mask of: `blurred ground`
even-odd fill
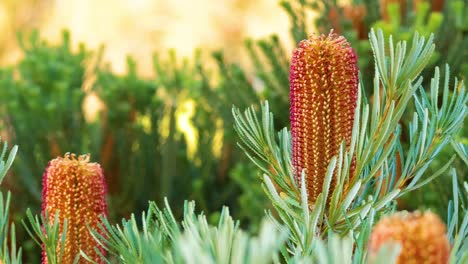
[[[287,36],[289,25],[286,14],[280,10],[277,0],[225,0],[221,1],[207,0],[99,0],[0,0],[0,60],[2,64],[15,62],[19,55],[15,34],[19,31],[27,32],[33,28],[39,28],[42,36],[53,41],[59,38],[62,29],[69,29],[74,43],[81,42],[96,50],[101,44],[105,45],[105,61],[111,62],[113,69],[117,72],[123,72],[125,68],[125,56],[130,54],[136,58],[143,74],[151,73],[151,54],[155,51],[161,51],[174,47],[179,55],[190,56],[196,47],[215,49],[222,47],[226,52],[228,58],[237,58],[242,55],[240,49],[246,37],[258,38],[275,32]]]

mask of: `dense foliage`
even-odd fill
[[[345,205],[329,212],[325,205],[308,212],[300,182],[289,181],[289,132],[283,127],[289,127],[289,80],[290,52],[284,47],[285,41],[273,36],[260,40],[247,40],[245,49],[254,68],[253,74],[234,62],[226,62],[222,50],[209,55],[197,51],[192,58],[178,58],[173,51],[153,56],[154,78],[139,77],[136,61],[128,57],[126,75],[117,75],[102,59],[103,50],[91,51],[84,45],[72,47],[69,34],[64,32],[61,43],[54,44],[41,40],[38,31],[18,38],[24,56],[15,66],[0,69],[0,114],[2,131],[9,141],[20,146],[11,174],[1,186],[13,192],[0,197],[2,259],[7,263],[17,263],[22,255],[26,263],[39,263],[40,248],[34,245],[26,229],[7,224],[25,219],[28,207],[29,231],[40,244],[46,242],[54,253],[61,238],[57,223],[48,223],[32,215],[40,213],[41,177],[49,161],[68,152],[87,153],[102,165],[108,184],[109,217],[95,236],[109,252],[109,259],[132,264],[135,260],[156,262],[255,263],[285,260],[292,263],[306,263],[312,259],[327,263],[361,262],[365,260],[369,231],[380,216],[401,209],[433,208],[448,224],[449,240],[461,242],[467,231],[467,219],[462,223],[467,204],[465,189],[457,190],[467,180],[466,127],[461,125],[466,113],[466,97],[463,81],[468,76],[466,2],[459,0],[435,1],[353,1],[348,5],[340,5],[335,1],[290,0],[280,3],[291,19],[291,39],[295,44],[312,32],[315,23],[318,32],[329,34],[329,28],[346,37],[358,54],[361,87],[359,116],[354,134],[357,154],[375,158],[362,161],[360,169],[362,175],[355,188],[325,194]],[[6,156],[6,146],[0,166],[1,180],[14,159],[16,147]],[[345,166],[351,154],[343,150],[335,159],[329,171]],[[89,116],[86,105],[96,98],[100,103],[96,117]],[[403,165],[405,178],[395,176],[398,158]],[[206,214],[196,215],[193,202],[183,202],[188,199],[196,201],[198,209]],[[398,65],[405,60],[418,60],[419,65]],[[343,262],[332,258],[336,251],[343,251]],[[310,12],[318,10],[321,15],[314,22],[310,18]],[[393,44],[401,40],[407,41],[406,58],[401,45]],[[372,27],[383,29],[381,34],[367,34]],[[274,221],[261,220],[268,209]],[[370,134],[380,135],[374,144],[366,137]],[[51,236],[45,237],[41,230],[43,223]],[[125,217],[120,228],[112,223]],[[146,212],[137,221],[133,213]],[[318,240],[313,231],[303,230],[320,230]],[[245,115],[238,109],[245,109],[251,106]],[[179,125],[184,118],[188,126]],[[235,144],[243,140],[242,149]],[[413,39],[415,30],[421,34]],[[377,126],[380,117],[384,125]],[[235,222],[229,212],[241,222]],[[258,120],[255,113],[261,109]],[[392,35],[392,42],[385,41]]]

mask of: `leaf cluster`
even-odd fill
[[[365,219],[370,219],[393,210],[397,198],[426,184],[447,170],[454,158],[436,172],[425,176],[427,169],[444,147],[452,141],[460,130],[467,112],[467,102],[468,98],[463,81],[453,80],[454,92],[449,92],[449,70],[447,65],[445,79],[441,82],[438,67],[430,83],[429,97],[422,86],[422,78],[418,76],[429,61],[434,48],[431,37],[427,41],[416,33],[413,39],[411,47],[407,52],[406,42],[399,42],[395,45],[390,37],[387,49],[382,31],[371,32],[369,36],[375,59],[374,91],[372,100],[368,100],[363,91],[362,83],[355,115],[351,142],[350,146],[343,145],[338,155],[332,158],[328,167],[321,193],[314,204],[309,204],[305,184],[306,173],[302,173],[301,182],[296,182],[293,176],[291,157],[291,136],[289,131],[285,128],[275,135],[273,121],[273,115],[269,110],[268,102],[262,103],[261,116],[257,117],[254,107],[249,108],[243,113],[234,107],[235,128],[241,139],[241,147],[249,157],[264,173],[262,178],[265,190],[272,201],[279,218],[279,223],[285,224],[291,231],[289,248],[290,254],[308,256],[314,249],[314,240],[316,236],[323,237],[331,231],[343,236],[353,232],[364,235],[361,231]],[[400,121],[411,99],[415,101],[416,109],[409,127],[409,145],[404,147],[401,141],[401,130]],[[355,175],[349,175],[351,163],[354,157],[356,161]],[[337,185],[333,192],[329,191],[332,177],[336,177]],[[401,172],[397,168],[397,163],[401,164]]]

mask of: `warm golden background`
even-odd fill
[[[275,113],[275,130],[289,125],[289,89],[288,74],[291,49],[309,33],[327,34],[331,28],[348,39],[358,55],[362,80],[368,96],[372,94],[374,64],[366,33],[371,27],[380,26],[386,35],[393,34],[395,40],[409,40],[417,29],[425,37],[436,31],[437,58],[429,68],[449,62],[452,73],[466,80],[468,67],[462,54],[466,54],[466,28],[463,22],[463,0],[450,0],[459,4],[451,8],[445,0],[431,0],[421,12],[416,9],[421,0],[322,0],[283,0],[283,9],[278,0],[0,0],[0,100],[0,137],[11,145],[19,144],[19,151],[10,173],[0,187],[12,192],[11,220],[17,223],[16,241],[22,246],[26,263],[39,263],[41,246],[36,246],[20,223],[29,207],[35,215],[41,208],[41,176],[49,160],[68,152],[91,153],[93,161],[99,162],[105,170],[108,184],[109,219],[113,222],[148,209],[148,199],[162,205],[166,196],[177,218],[182,217],[184,200],[197,201],[197,211],[205,212],[211,223],[218,222],[222,205],[228,205],[233,216],[241,221],[243,228],[256,232],[267,208],[272,208],[258,177],[261,173],[236,144],[240,139],[233,127],[232,104],[242,109],[267,98],[270,103],[270,110]],[[446,216],[448,201],[453,198],[451,174],[447,172],[436,181],[398,201],[399,209],[433,208],[439,215]],[[443,151],[427,172],[435,173],[448,163],[454,151],[450,148]],[[466,175],[466,165],[460,159],[454,165],[460,178]],[[402,148],[406,149],[409,129],[402,125]],[[16,33],[25,34],[26,48],[20,49]],[[424,87],[428,87],[434,71],[424,71]],[[91,54],[77,52],[78,43],[84,43]],[[70,32],[72,48],[70,52],[68,38],[62,38],[63,29]],[[39,30],[40,38],[29,40],[28,36],[35,29]],[[412,123],[412,115],[404,115],[401,124]],[[130,54],[136,63],[130,63],[128,71],[126,58]],[[201,51],[202,60],[193,56],[197,47]],[[244,47],[244,40],[255,39],[250,47]],[[362,197],[374,191],[371,183]],[[160,55],[154,64],[158,70],[153,69],[153,54]],[[397,10],[394,5],[405,3],[405,9]],[[105,46],[102,61],[96,55]],[[49,45],[38,45],[37,39],[47,41]],[[168,49],[174,49],[177,55],[169,57]],[[447,3],[445,9],[440,9],[440,3]],[[392,170],[393,176],[398,177],[397,169]],[[274,33],[280,38],[267,38]],[[212,51],[222,51],[211,57]],[[418,15],[423,19],[410,20]],[[132,70],[136,64],[138,72]]]
[[[275,32],[287,37],[289,25],[287,15],[281,11],[277,0],[198,0],[192,1],[180,0],[22,0],[1,0],[0,6],[0,60],[2,64],[14,62],[20,56],[15,36],[18,31],[26,32],[34,28],[38,28],[43,38],[53,41],[60,38],[62,29],[70,30],[73,43],[83,42],[92,49],[97,49],[100,45],[105,44],[105,61],[111,62],[115,72],[125,72],[125,56],[132,55],[137,61],[142,73],[151,73],[151,54],[155,51],[161,51],[171,48],[176,49],[179,55],[190,56],[195,48],[199,47],[216,49],[223,48],[227,53],[228,58],[237,58],[241,55],[241,47],[246,37],[260,38]]]

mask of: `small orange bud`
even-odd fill
[[[96,230],[100,221],[100,216],[107,216],[106,191],[106,186],[103,172],[99,164],[89,162],[89,155],[85,155],[77,157],[73,154],[66,154],[63,158],[59,157],[50,161],[43,176],[42,211],[43,216],[47,211],[49,218],[49,222],[53,223],[55,214],[59,211],[60,231],[62,233],[64,219],[67,219],[67,229],[64,253],[63,258],[61,263],[67,264],[72,263],[81,250],[99,264],[99,257],[93,248],[98,247],[104,255],[104,249],[98,245],[88,230],[88,226]],[[42,264],[47,264],[47,258],[44,251]],[[83,258],[79,263],[86,263]]]
[[[417,211],[413,213],[400,212],[388,217],[383,218],[374,226],[369,243],[369,253],[371,258],[377,254],[381,246],[387,243],[397,243],[401,244],[401,250],[397,262],[398,264],[413,263],[438,264],[444,264],[448,263],[450,248],[449,242],[446,236],[446,226],[437,215],[431,212],[426,212],[422,213]]]

